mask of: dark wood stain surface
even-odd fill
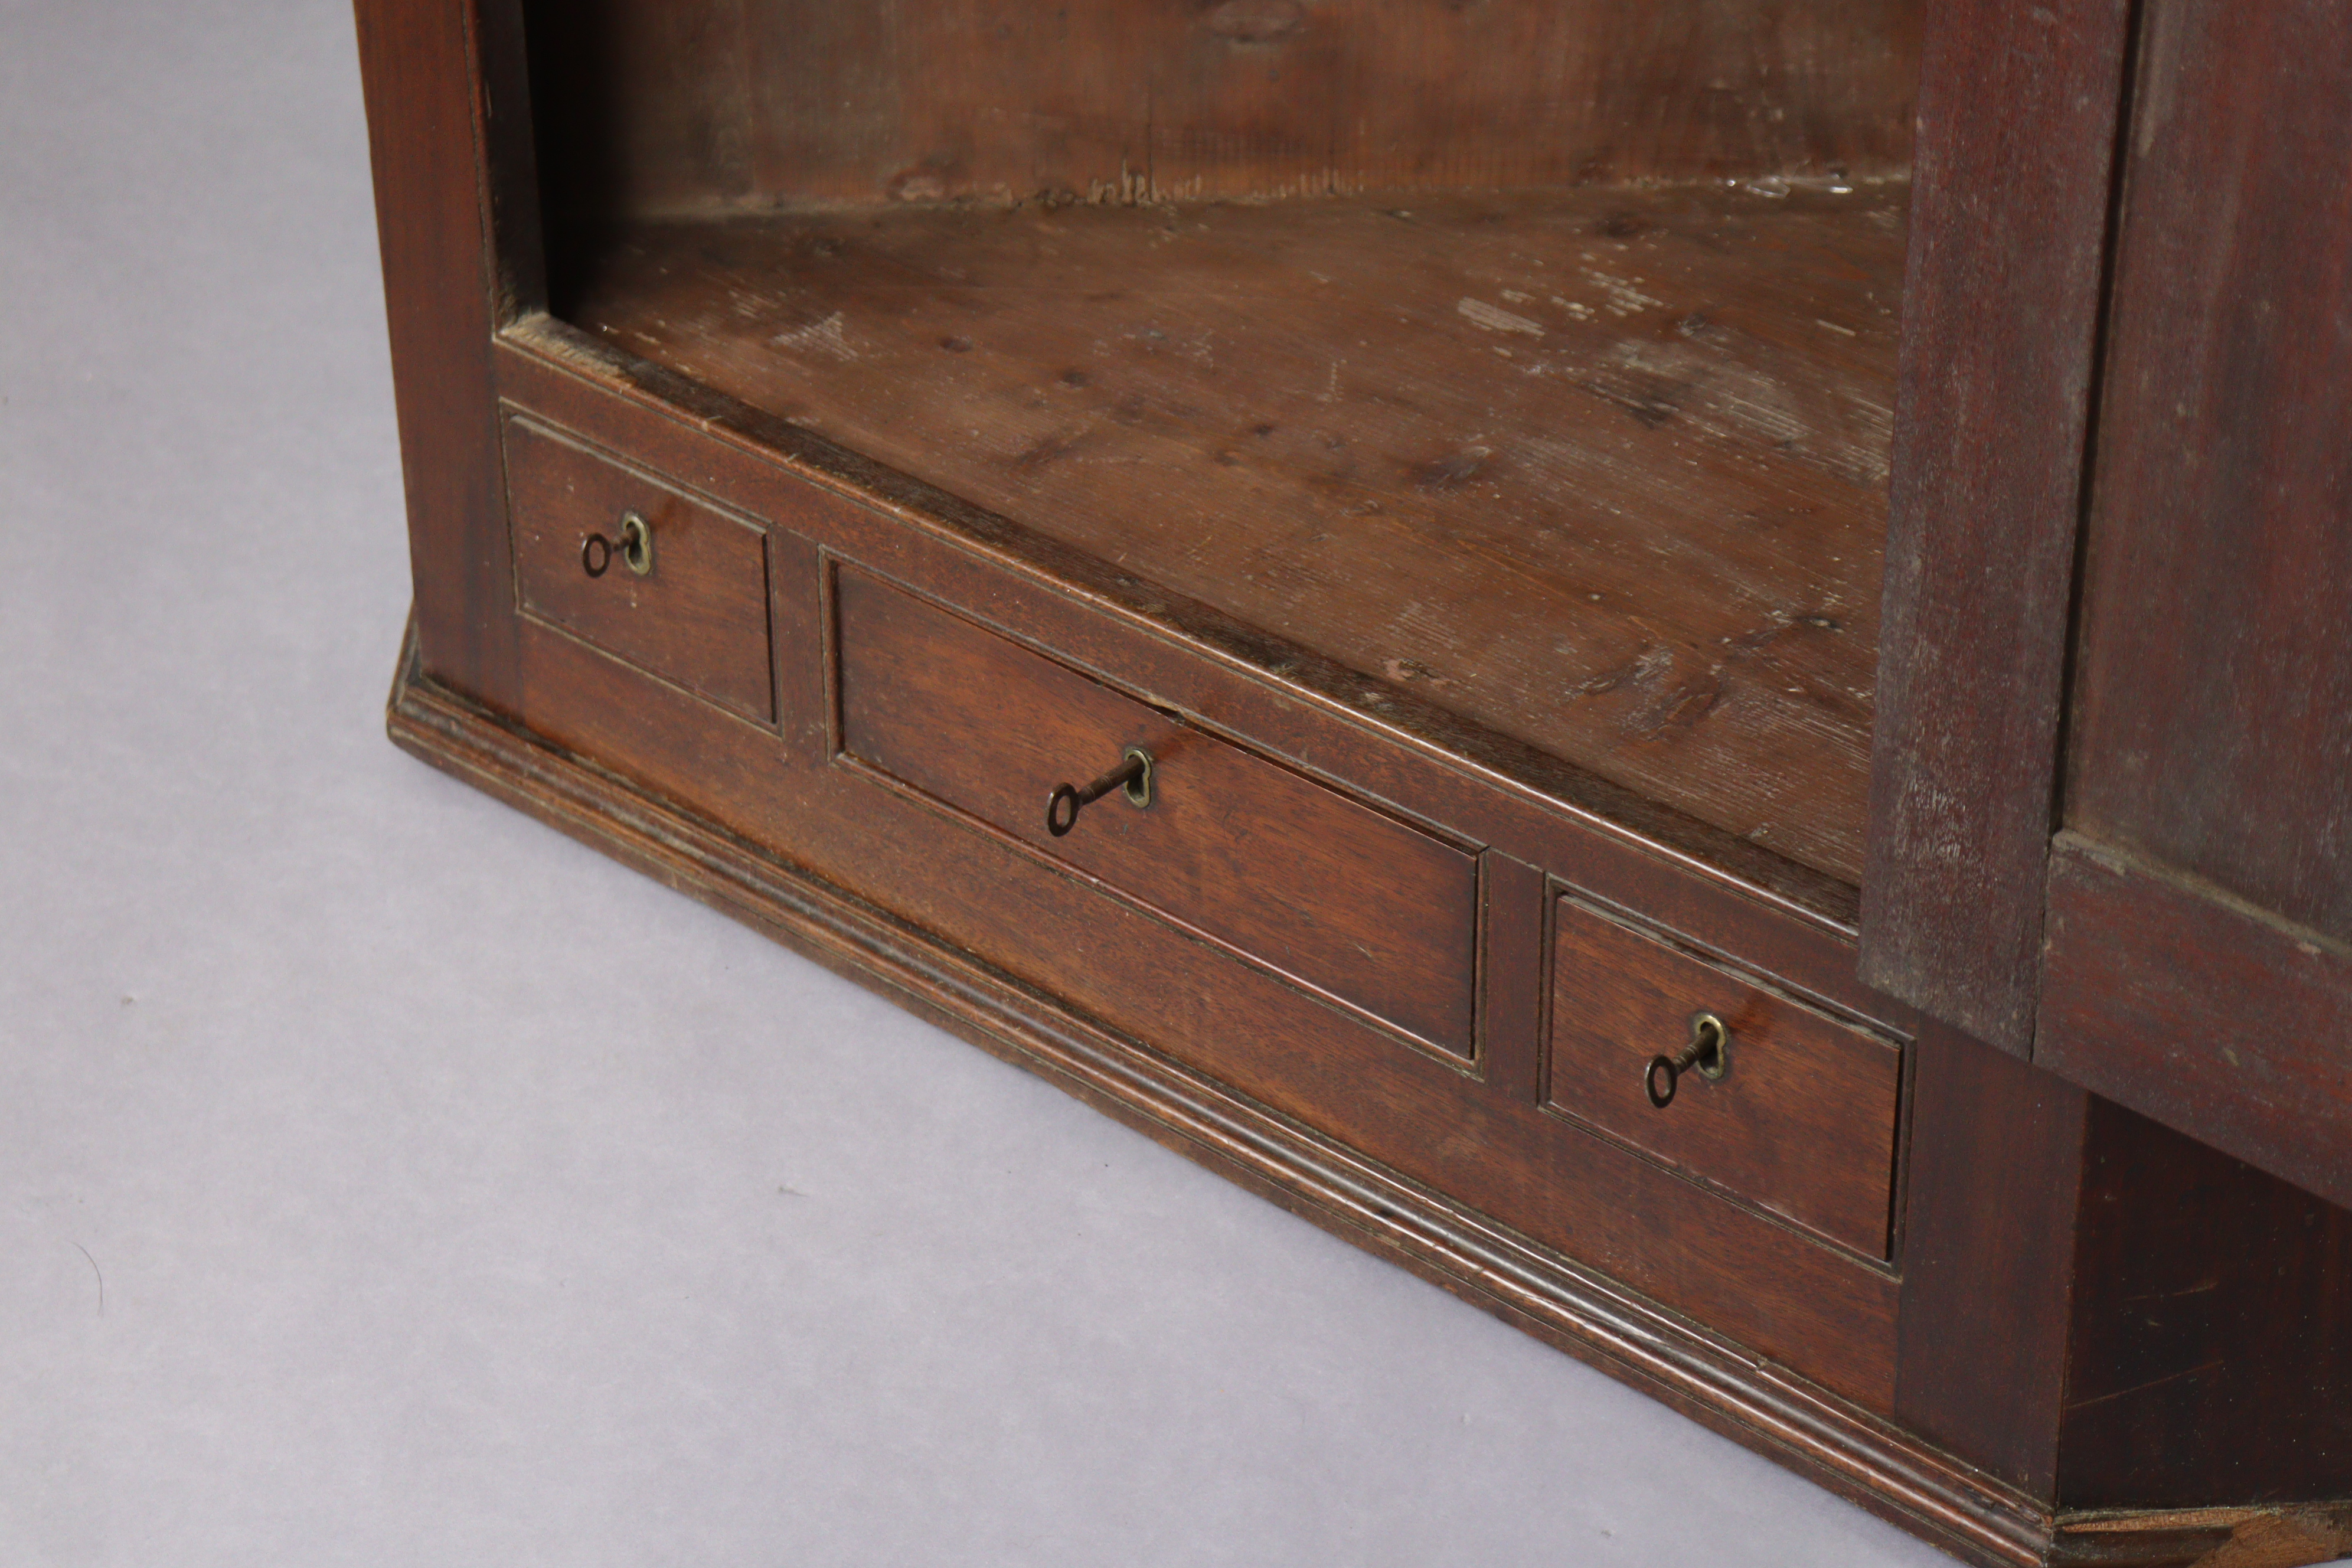
[[[551,194],[558,211],[649,216],[898,198],[1188,200],[1827,174],[1885,176],[1907,165],[1919,24],[1914,0],[1107,0],[1053,7],[1006,0],[677,0],[658,5],[539,0],[528,6]]]
[[[1896,1414],[1902,1421],[2068,1512],[2140,1509],[2213,1510],[2173,1521],[2183,1542],[2116,1540],[2116,1525],[2086,1519],[2074,1563],[2314,1562],[2337,1517],[2231,1518],[2234,1507],[2340,1502],[2352,1489],[2352,1213],[2067,1081],[1931,1026],[1918,1038]],[[2128,1057],[2132,1041],[2107,1042]]]
[[[2210,1508],[2146,1513],[2088,1512],[2061,1516],[2045,1560],[2066,1568],[2294,1568],[2335,1562],[2352,1552],[2352,1504],[2337,1503],[2312,1507]]]
[[[531,725],[551,743],[581,755],[866,899],[1037,994],[1065,998],[1096,1019],[1501,1224],[1694,1315],[1768,1357],[1873,1408],[1885,1409],[1893,1380],[1893,1279],[1770,1216],[1696,1193],[1687,1180],[1537,1107],[1524,1080],[1482,1081],[1474,1066],[1404,1044],[1394,1030],[1339,1008],[1108,889],[1097,873],[1013,845],[1005,832],[941,807],[869,768],[830,761],[821,563],[806,540],[850,561],[869,558],[940,602],[1052,630],[1056,653],[1150,670],[1149,639],[1114,639],[1101,613],[1061,600],[1055,615],[1028,615],[1049,595],[1024,589],[1016,574],[777,467],[738,463],[709,436],[679,425],[675,447],[651,439],[642,414],[600,394],[567,401],[565,423],[604,447],[666,453],[663,468],[770,522],[778,612],[779,731],[749,726],[554,629],[526,621],[522,632]],[[1836,939],[1746,900],[1668,875],[1665,907],[1692,914],[1717,902],[1760,960],[1833,995],[1847,990]],[[1365,772],[1385,795],[1444,799],[1412,782],[1444,779],[1443,767],[1401,755]],[[1195,710],[1249,711],[1201,689],[1187,660],[1165,667]],[[1580,865],[1604,889],[1619,880],[1606,861],[1534,850]],[[509,395],[563,384],[518,366]],[[1252,727],[1285,734],[1277,701]],[[1499,1013],[1530,1027],[1527,1006],[1505,998]],[[1501,952],[1539,952],[1523,929]]]
[[[2319,0],[2249,6],[2210,0],[2164,0],[2150,6],[2121,234],[2101,458],[2088,542],[2066,809],[2069,826],[2202,879],[2286,920],[2352,942],[2352,3]]]
[[[1658,873],[1644,879],[1643,907],[1683,904],[1704,883],[1705,921],[1738,924],[1748,899],[1803,924],[1836,951],[1851,952],[1855,888],[1438,706],[1419,690],[1363,675],[1204,604],[1139,579],[1098,557],[858,456],[693,379],[619,352],[551,317],[534,317],[502,332],[497,358],[506,395],[617,449],[632,451],[736,510],[772,515],[793,489],[856,502],[851,509],[787,514],[827,538],[855,532],[866,562],[944,600],[970,605],[959,570],[940,570],[956,553],[1002,565],[981,620],[1011,636],[1045,640],[1074,663],[1183,708],[1311,774],[1442,826],[1465,842],[1517,846],[1507,852],[1570,878],[1588,855],[1602,853],[1623,877],[1631,865],[1654,858]],[[896,517],[910,531],[835,531],[808,520],[858,512]],[[949,554],[908,547],[915,539],[952,542]]]
[[[473,9],[464,4],[357,0],[355,20],[368,116],[414,578],[417,635],[425,669],[495,708],[512,712],[517,702],[511,560],[490,362],[496,267],[478,134],[478,43]]]
[[[2115,1104],[2092,1097],[2072,1310],[2074,1324],[2061,1428],[2060,1502],[2068,1509],[2199,1507],[2224,1504],[2340,1502],[2352,1495],[2352,1213]]]
[[[1888,1258],[1902,1056],[1898,1048],[1563,899],[1556,904],[1547,1103],[1621,1142],[1873,1258]],[[1687,1043],[1689,1018],[1702,1009],[1717,1015],[1729,1031],[1728,1070],[1717,1082],[1689,1070],[1668,1107],[1652,1107],[1643,1084],[1652,1057],[1675,1054]]]
[[[504,425],[519,590],[522,608],[760,723],[774,720],[763,529],[697,502],[675,489],[570,441],[532,421],[509,416]],[[646,520],[653,539],[652,573],[638,576],[614,552],[602,576],[588,575],[583,552],[592,534],[616,542],[623,516],[631,511]]]
[[[1905,1426],[2046,1502],[2056,1499],[2059,1481],[2059,1412],[2067,1373],[2074,1252],[2089,1096],[2080,1088],[1949,1029],[1929,1023],[1916,1040],[1895,1414]]]
[[[1482,1079],[1491,1090],[1522,1105],[1540,1102],[1546,992],[1544,955],[1550,898],[1548,880],[1539,868],[1491,849],[1482,857],[1481,1026],[1478,1065]]]
[[[781,862],[685,809],[486,716],[424,679],[405,658],[390,720],[395,740],[422,757],[915,1010],[1343,1238],[1404,1267],[1967,1561],[1998,1568],[2050,1560],[2182,1565],[2232,1539],[2324,1523],[2314,1511],[2223,1510],[2181,1519],[2107,1515],[2072,1521],[1948,1453],[1683,1316],[1493,1226],[1422,1184],[1396,1174],[1013,982],[842,889]],[[814,605],[814,555],[781,531],[772,539],[773,559],[806,563],[797,595]],[[2082,1556],[2052,1552],[2054,1536],[2084,1527],[2095,1535]]]
[[[2284,1183],[2352,1200],[2347,863],[2346,447],[2331,420],[2347,348],[2352,0],[1110,0],[1066,9],[992,0],[359,0],[417,588],[393,729],[428,758],[840,966],[1225,1171],[1945,1545],[1987,1563],[2297,1564],[2352,1547],[2352,1214]],[[1040,783],[1147,731],[1214,809],[1095,807],[1069,842],[1039,834]],[[581,600],[572,500],[656,497],[692,572]],[[1734,1076],[1664,1112],[1633,1100],[1650,1039],[1706,1004],[1735,1011]],[[2075,717],[2042,943],[2075,520],[2087,495]],[[501,471],[498,395],[565,429]],[[1795,1043],[1806,1092],[1744,1072],[1741,1045]],[[2143,25],[2124,184],[2108,180],[2133,23]],[[1916,239],[1905,261],[1914,80],[1923,81]],[[2041,1049],[2065,1081],[1939,1023]],[[2110,381],[2090,377],[2108,259]]]
[[[1852,879],[1860,868],[1903,199],[1900,187],[1774,196],[1719,190],[1169,208],[909,209],[775,221],[635,227],[590,248],[563,307],[609,341],[1285,638],[1810,866]]]
[[[404,681],[393,721],[403,743],[733,914],[814,952],[1346,1237],[1411,1267],[1970,1561],[1988,1564],[2042,1562],[2182,1567],[2192,1563],[2308,1563],[2352,1542],[2342,1507],[2223,1507],[2169,1513],[2065,1512],[1953,1459],[1917,1429],[1892,1426],[1602,1279],[1565,1268],[1410,1180],[1401,1180],[1003,977],[821,879],[769,858],[679,806],[453,702],[446,693]],[[2273,1257],[2256,1233],[2307,1230],[2309,1215],[2274,1186],[2212,1185],[2210,1163],[2168,1158],[2162,1131],[2123,1112],[2095,1142],[2111,1173],[2095,1178],[2097,1205],[2112,1213],[2096,1245],[2130,1253],[2174,1220],[2200,1227],[2193,1250],[2210,1260]],[[1978,1326],[1937,1347],[1989,1410],[2009,1401],[2006,1421],[2020,1426],[2042,1406],[2009,1378],[2015,1363],[1982,1356],[2054,1320],[2063,1347],[2071,1279],[2063,1266],[2003,1271],[2054,1288],[2053,1313],[1985,1294],[1982,1281],[1948,1296]],[[2286,1372],[2305,1354],[2301,1340],[2255,1341],[2287,1321],[2323,1326],[2342,1279],[2339,1253],[2304,1248],[2281,1316],[2259,1310],[2227,1352]],[[2181,1291],[2162,1258],[2116,1258],[2118,1290],[2078,1316],[2115,1323],[2116,1306],[2178,1325],[2218,1321],[2199,1290]],[[2262,1433],[2263,1404],[2223,1399],[2222,1446],[2252,1434],[2258,1447],[2294,1444],[2292,1424]],[[2100,1358],[2194,1350],[2179,1333],[2115,1335]],[[704,708],[688,726],[731,754],[752,731]],[[2073,1098],[2079,1130],[2082,1094],[1966,1041],[1973,1059]],[[2269,1300],[2262,1274],[2247,1270],[2221,1286],[2241,1305]],[[2342,1366],[2340,1342],[2315,1365],[2315,1396],[2325,1396]],[[2103,1409],[2090,1377],[2115,1378],[2125,1363],[2105,1358],[2084,1384],[2083,1415]],[[2083,1419],[2069,1451],[2095,1467],[2098,1423]],[[696,707],[658,686],[650,706],[688,716]],[[2073,1215],[2072,1175],[2061,1165],[2039,1169],[2059,1176],[2061,1212]],[[1995,1210],[1974,1227],[1990,1237],[2016,1215]],[[816,561],[779,535],[779,560]],[[1752,1258],[1750,1281],[1769,1285],[1775,1270]],[[1978,1195],[1964,1183],[1947,1194],[1964,1209]],[[1606,1217],[1568,1188],[1568,1209]],[[605,660],[625,684],[644,680]]]
[[[2126,53],[2130,0],[1944,0],[1927,9],[1895,448],[1867,862],[1863,885],[1862,978],[1945,1022],[2019,1056],[2032,1049],[2043,868],[2056,812],[2057,752],[2116,132]]]
[[[939,608],[851,570],[841,571],[836,589],[842,740],[845,752],[1288,975],[1466,1059],[1472,1055],[1478,919],[1476,858],[1120,694]],[[1154,759],[1151,805],[1138,809],[1117,791],[1084,809],[1067,836],[1052,837],[1044,826],[1047,795],[1060,783],[1081,786],[1118,765],[1128,746],[1143,747]]]
[[[2166,874],[2071,834],[2063,837],[2050,876],[2049,952],[2037,1063],[2338,1204],[2352,1205],[2352,945],[2309,929],[2288,926],[2210,888]]]
[[[842,767],[824,767],[818,555],[781,531],[773,558],[800,563],[775,589],[788,699],[783,742],[732,721],[569,640],[533,630],[528,638],[535,719],[560,750],[588,753],[723,826],[729,842],[778,844],[812,877],[854,878],[900,918],[1045,995],[1081,998],[1112,1029],[1142,1033],[1183,1062],[1393,1168],[1860,1398],[2048,1500],[2069,1462],[2091,1479],[2133,1429],[2116,1426],[2107,1405],[2146,1396],[2152,1419],[2172,1419],[2170,1384],[2137,1395],[2119,1371],[2084,1379],[2065,1452],[2058,1442],[2070,1352],[2171,1372],[2169,1341],[2133,1326],[2126,1301],[2074,1317],[2076,1245],[2126,1247],[2160,1221],[2143,1209],[2146,1161],[2165,1159],[2163,1137],[2103,1144],[2116,1167],[2095,1210],[2079,1204],[2086,1098],[2081,1089],[1930,1025],[1922,1030],[1902,1275],[1899,1314],[1854,1288],[1872,1273],[1727,1203],[1694,1202],[1690,1184],[1530,1107],[1507,1081],[1482,1083],[1312,1005],[1219,956],[1116,904],[1089,913],[1073,879],[1034,875],[1003,858],[1002,835],[940,830],[944,819]],[[1009,572],[782,470],[757,467],[681,421],[668,444],[650,437],[652,416],[614,400],[604,408],[614,432],[751,510],[787,520],[835,548],[883,556],[929,590],[1042,627],[1098,661],[1155,668],[1126,646],[1080,630],[1097,610],[1039,616]],[[1706,941],[1727,942],[1805,986],[1847,987],[1832,955],[1799,956],[1827,939],[1740,903],[1600,836],[1591,836],[1592,885]],[[2127,1514],[2071,1519],[2068,1552],[2103,1562],[2179,1563],[2229,1542],[2316,1540],[2291,1508],[2138,1521]],[[2242,1342],[2227,1352],[2231,1367],[2183,1379],[2222,1426],[2242,1418],[2271,1349]],[[2210,1447],[2165,1483],[2187,1497],[2231,1472],[2226,1453]],[[561,402],[563,377],[515,360],[512,384]],[[2292,1418],[2264,1440],[2292,1445],[2325,1414],[2281,1404]],[[564,404],[571,420],[602,429],[595,397],[582,389]],[[2273,1261],[2327,1275],[2328,1260],[2283,1251]],[[2216,1226],[2245,1226],[2248,1214],[2223,1204]],[[1876,1016],[1899,1028],[1919,1027],[1891,1004]],[[2280,1309],[2306,1311],[2302,1284]]]
[[[900,921],[1040,995],[1063,999],[1098,1023],[1533,1240],[1607,1274],[1873,1409],[1885,1409],[1893,1383],[1894,1279],[1769,1217],[1696,1194],[1687,1181],[1420,1050],[1104,890],[1089,877],[1012,848],[1003,835],[945,814],[856,767],[784,765],[773,738],[559,634],[526,624],[522,648],[534,726],[553,744],[599,762],[751,843],[776,846],[808,874],[849,888]]]

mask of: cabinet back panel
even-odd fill
[[[543,178],[559,216],[668,216],[901,198],[1183,200],[1842,174],[1871,179],[1907,173],[1918,48],[1917,0],[1117,0],[1045,7],[1009,0],[701,0],[660,5],[631,0],[527,3]]]
[[[2148,34],[2120,237],[2095,504],[2089,520],[2066,795],[2067,826],[2210,881],[2264,910],[2352,943],[2352,638],[2343,631],[2352,584],[2352,460],[2342,390],[2352,379],[2352,146],[2344,110],[2352,88],[2352,3],[2246,8],[2200,1],[2167,6]]]

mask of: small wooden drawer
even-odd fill
[[[764,532],[523,416],[509,415],[504,428],[518,588],[522,609],[637,667],[757,722],[774,722]],[[649,569],[640,574],[620,552],[603,555],[591,539],[619,540],[629,517],[638,518],[652,539]]]
[[[1900,1047],[1563,898],[1555,904],[1547,1104],[1624,1144],[1874,1259],[1890,1258],[1901,1069]],[[1691,1041],[1696,1015],[1718,1018],[1729,1036],[1719,1079],[1691,1068],[1664,1108],[1654,1106],[1644,1075],[1654,1056],[1677,1057]]]
[[[1160,712],[908,593],[843,569],[836,586],[842,752],[1019,840],[1177,923],[1426,1045],[1466,1059],[1473,1053],[1477,876],[1475,856]],[[1139,808],[1116,791],[1086,808],[1066,837],[1047,832],[1047,798],[1057,784],[1083,784],[1117,766],[1128,747],[1142,747],[1154,759],[1150,805]]]

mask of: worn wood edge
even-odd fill
[[[2310,1094],[2352,998],[2352,945],[2322,931],[2293,922],[2200,877],[2067,829],[2055,839],[2049,883],[2048,975],[2035,1047],[2035,1064],[2340,1206],[2352,1207],[2352,1159],[2347,1159],[2342,1120]],[[2190,931],[2152,935],[2131,916],[2158,900]],[[2182,953],[2179,944],[2220,925],[2231,934],[2225,949]],[[2147,1054],[2118,1047],[2126,1034],[2132,1042],[2160,1040],[2165,1071],[2152,1073]],[[2101,1005],[2097,980],[2102,974],[2131,1001]],[[2313,1072],[2300,1083],[2273,1077],[2283,1067]],[[2135,1007],[2161,1009],[2160,1026],[2151,1029]],[[2253,1059],[2242,1070],[2238,1050]]]
[[[721,392],[603,342],[553,317],[540,313],[509,324],[499,335],[502,346],[553,374],[570,376],[676,420],[739,451],[1051,585],[1105,613],[1172,640],[1471,777],[1622,841],[1851,942],[1860,928],[1862,890],[1592,773],[1242,622],[1223,612],[1134,576],[1095,556],[868,458]]]
[[[1945,1550],[1980,1564],[2030,1564],[2046,1562],[2053,1521],[2045,1507],[1873,1415],[1273,1112],[1098,1025],[836,888],[495,717],[417,671],[412,642],[404,650],[386,712],[389,736],[408,752],[861,984],[1345,1239],[1388,1258]]]
[[[545,307],[547,272],[536,134],[523,32],[522,0],[468,0],[474,14],[473,87],[477,104],[476,143],[479,159],[483,232],[492,239],[487,258],[495,294],[494,320],[502,325]]]
[[[352,10],[376,217],[377,247],[415,596],[411,616],[423,622],[434,665],[496,706],[519,701],[505,489],[491,411],[496,405],[495,293],[488,240],[476,0],[437,0],[422,5],[357,0]]]
[[[1951,0],[1926,7],[1911,220],[1905,279],[1858,968],[1862,982],[2009,1054],[2031,1059],[2038,992],[2042,873],[2059,807],[2061,746],[2103,330],[2118,205],[2129,59],[2138,0],[2084,0],[2030,8],[1996,0]]]
[[[2352,1553],[2352,1500],[2327,1503],[2219,1509],[2063,1514],[2055,1521],[2051,1563],[2089,1568],[2306,1568]]]
[[[2069,827],[2059,832],[2053,840],[2053,857],[2089,863],[2117,876],[2147,879],[2212,905],[2264,930],[2266,933],[2313,953],[2322,953],[2352,964],[2352,942],[2291,920],[2205,878]]]

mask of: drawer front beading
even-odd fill
[[[1465,1059],[1473,1055],[1477,886],[1475,857],[902,591],[845,568],[837,586],[842,750],[849,756],[1002,831],[1128,897],[1426,1044]],[[1118,781],[1078,814],[1070,800],[1098,774]],[[1066,784],[1073,796],[1061,798],[1063,833],[1048,826],[1048,809]],[[1149,756],[1149,789],[1129,754]]]
[[[1890,1258],[1901,1061],[1899,1047],[1747,976],[1671,946],[1566,897],[1556,900],[1547,1105],[1622,1143],[1874,1260]]]
[[[725,709],[765,725],[774,721],[764,531],[523,416],[509,414],[504,424],[519,599],[523,611]]]

